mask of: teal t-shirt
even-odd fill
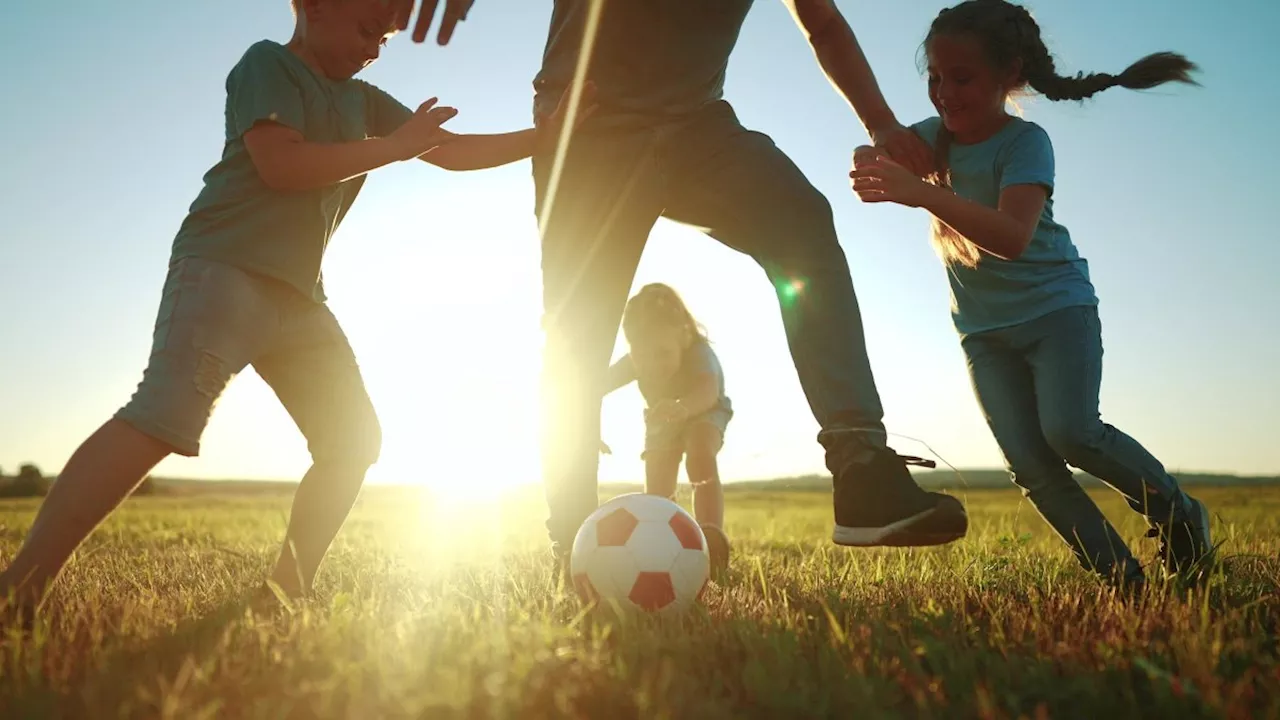
[[[952,144],[949,155],[952,188],[961,197],[997,209],[1001,190],[1012,185],[1029,184],[1042,185],[1050,192],[1030,244],[1017,260],[1003,260],[982,252],[975,269],[956,264],[948,264],[954,326],[960,334],[967,335],[1022,324],[1067,307],[1097,305],[1097,297],[1089,276],[1087,261],[1079,255],[1067,229],[1053,219],[1054,155],[1049,135],[1037,124],[1013,117],[1000,131],[986,140],[972,145]],[[913,125],[912,129],[931,145],[935,144],[941,120],[935,116]]]
[[[363,176],[318,189],[284,192],[270,189],[261,180],[242,140],[245,133],[260,121],[276,122],[298,131],[310,143],[340,143],[387,135],[409,118],[413,112],[378,88],[359,80],[334,81],[317,74],[283,45],[265,40],[250,46],[226,79],[225,142],[221,159],[204,175],[204,185],[174,239],[172,258],[197,257],[220,262],[286,282],[319,303],[325,299],[321,269],[322,259],[330,238],[351,206],[364,182]]]
[[[605,122],[682,116],[722,97],[728,61],[753,0],[629,0],[604,3],[587,75],[596,85],[599,109],[596,115]],[[573,76],[582,44],[585,22],[592,0],[555,0],[541,71],[534,80],[536,113],[550,114]]]

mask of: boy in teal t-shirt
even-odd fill
[[[326,306],[320,267],[324,251],[371,170],[414,157],[453,171],[496,167],[531,156],[543,133],[556,133],[561,115],[558,111],[543,128],[496,135],[454,135],[439,127],[457,112],[428,100],[415,113],[372,85],[352,77],[379,57],[381,47],[395,31],[397,6],[385,0],[293,0],[297,26],[288,45],[262,40],[249,48],[227,77],[226,136],[222,157],[204,177],[204,186],[177,233],[159,309],[149,363],[133,399],[77,449],[47,496],[20,552],[0,577],[0,603],[11,597],[9,609],[29,621],[47,588],[85,537],[169,453],[194,456],[215,402],[235,375],[251,364],[276,393],[307,440],[314,463],[298,487],[286,539],[271,579],[289,597],[307,593],[322,559],[380,451],[381,431],[354,355],[337,320]]]

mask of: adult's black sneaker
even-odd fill
[[[949,543],[965,536],[968,526],[966,510],[958,499],[946,494],[927,492],[918,486],[908,469],[908,465],[935,466],[932,461],[901,456],[890,449],[877,450],[867,461],[847,464],[833,477],[835,525],[832,540],[837,545],[860,547],[893,546],[934,546]]]

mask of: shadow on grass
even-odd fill
[[[152,715],[166,686],[170,689],[184,682],[185,667],[199,668],[226,646],[224,640],[229,630],[260,602],[256,592],[247,592],[216,607],[203,615],[184,620],[168,631],[161,630],[155,636],[111,651],[103,658],[90,658],[83,664],[80,676],[69,683],[71,690],[53,689],[42,677],[31,677],[14,694],[0,697],[0,718],[70,718],[131,715]],[[88,637],[90,630],[81,623],[72,630],[69,644],[91,653],[96,649]],[[44,655],[44,642],[37,638],[35,652]],[[142,677],[152,682],[151,687],[138,686]],[[12,688],[15,678],[0,678]],[[265,619],[267,615],[260,613],[256,616]]]

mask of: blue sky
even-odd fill
[[[1280,6],[1272,2],[1164,0],[1030,2],[1063,71],[1117,70],[1149,51],[1177,49],[1202,65],[1204,87],[1108,92],[1083,105],[1030,100],[1023,112],[1050,132],[1057,154],[1056,212],[1089,260],[1100,297],[1106,350],[1102,415],[1146,444],[1173,469],[1280,473],[1280,321],[1280,248],[1274,222],[1280,82],[1268,71]],[[0,469],[31,461],[55,472],[84,437],[128,399],[143,369],[172,236],[221,148],[224,76],[247,46],[260,38],[287,40],[292,23],[287,0],[175,3],[152,0],[107,4],[75,0],[62,3],[5,3],[0,9],[0,60],[11,69],[0,125],[6,167],[0,178],[5,230],[0,235]],[[353,341],[384,422],[387,443],[374,480],[485,487],[535,480],[539,277],[528,163],[466,176],[408,164],[376,172],[335,240],[325,268],[332,304]],[[771,135],[831,200],[859,295],[890,431],[922,440],[956,466],[997,466],[1001,461],[973,400],[948,312],[946,279],[928,244],[928,218],[911,209],[860,205],[846,187],[849,152],[866,138],[851,113],[830,89],[780,2],[758,0],[730,67],[727,94],[746,124]],[[770,288],[754,264],[691,230],[663,222],[654,234],[636,283],[659,280],[677,285],[718,344],[737,413],[722,455],[722,472],[731,479],[806,473],[821,469],[815,431],[790,363]],[[366,77],[412,106],[433,94],[461,110],[452,130],[487,132],[525,127],[551,2],[481,0],[447,49],[396,38]],[[168,459],[163,474],[198,477],[295,477],[308,465],[305,445],[267,388],[250,371],[237,380],[214,414],[200,459]],[[942,2],[840,2],[862,41],[887,97],[904,123],[931,112],[915,60],[919,43]],[[630,388],[607,400],[605,438],[617,452],[602,463],[603,478],[639,478],[640,399]],[[902,439],[901,451],[926,451]]]

